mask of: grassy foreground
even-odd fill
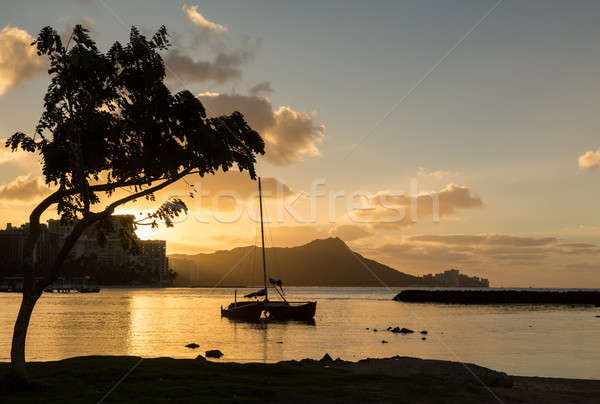
[[[192,360],[177,360],[169,358],[144,359],[135,370],[106,398],[105,403],[126,402],[300,402],[392,402],[396,403],[409,402],[429,403],[448,402],[478,403],[489,401],[492,397],[482,388],[470,385],[459,385],[426,375],[418,375],[402,378],[383,375],[359,375],[344,371],[316,366],[306,366],[220,363]],[[29,363],[30,376],[40,384],[37,392],[0,393],[0,403],[66,403],[97,403],[140,359],[135,357],[82,357],[55,362]],[[9,365],[0,363],[0,376],[6,374]]]
[[[25,389],[15,388],[14,382],[6,383],[5,375],[9,369],[8,364],[0,363],[0,403],[97,403],[137,364],[139,364],[102,403],[225,402],[298,403],[362,403],[367,402],[390,403],[537,403],[552,404],[575,403],[597,403],[600,396],[600,380],[559,379],[513,376],[514,386],[486,388],[469,382],[454,382],[424,374],[412,374],[406,377],[391,374],[359,373],[317,362],[301,364],[246,364],[209,362],[201,360],[179,360],[168,358],[144,359],[141,363],[138,357],[96,357],[74,358],[56,362],[31,363],[28,367],[33,384]],[[401,369],[406,369],[414,357],[393,363]],[[444,360],[434,366],[444,367]]]

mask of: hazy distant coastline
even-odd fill
[[[416,276],[402,272],[373,260],[366,258],[351,250],[340,238],[316,239],[302,246],[284,248],[274,247],[266,249],[267,265],[269,276],[280,279],[288,286],[371,287],[489,287],[489,281],[483,278],[467,276],[454,269],[435,275]],[[258,246],[248,246],[207,254],[186,255],[182,254],[169,255],[169,264],[177,274],[173,286],[214,286],[235,287],[240,285],[257,286],[262,284],[262,264]]]

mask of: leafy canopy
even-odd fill
[[[77,24],[66,44],[52,27],[44,27],[32,45],[37,47],[37,55],[49,57],[51,81],[44,99],[44,110],[32,136],[19,132],[8,139],[6,146],[40,154],[43,162],[43,175],[47,184],[57,186],[56,199],[58,212],[63,219],[75,219],[92,215],[91,206],[100,203],[100,193],[109,195],[118,188],[128,188],[133,192],[149,190],[156,181],[173,180],[188,174],[211,174],[220,169],[227,171],[235,164],[240,171],[246,170],[255,179],[255,155],[264,153],[264,143],[260,135],[249,126],[240,112],[225,116],[208,117],[202,103],[187,89],[173,94],[165,84],[165,65],[160,53],[170,46],[164,25],[149,39],[132,26],[129,41],[125,46],[116,41],[106,53],[102,53],[83,27]],[[166,204],[157,211],[161,218],[170,218],[180,207]],[[153,198],[151,191],[146,197]]]

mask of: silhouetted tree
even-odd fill
[[[233,166],[255,178],[255,155],[264,153],[264,143],[260,135],[249,126],[238,111],[226,116],[208,118],[201,102],[187,90],[172,94],[164,83],[165,65],[159,52],[169,48],[167,30],[163,26],[149,39],[133,26],[126,46],[116,41],[106,53],[100,52],[86,30],[77,24],[66,44],[52,27],[44,27],[34,42],[38,55],[49,57],[51,81],[44,98],[44,110],[33,134],[15,133],[6,143],[14,150],[20,149],[41,155],[45,182],[58,188],[34,208],[29,218],[30,224],[24,252],[24,287],[22,301],[14,329],[11,354],[12,370],[25,379],[25,343],[28,326],[34,306],[46,287],[56,279],[66,258],[80,236],[94,225],[102,237],[102,229],[111,224],[110,217],[118,206],[143,197],[154,201],[154,193],[190,174],[212,174],[219,169],[226,171]],[[34,250],[40,235],[40,216],[54,205],[62,220],[72,220],[75,226],[57,253],[55,261],[43,267],[34,263]],[[172,219],[187,209],[183,201],[176,199],[164,203],[151,216],[153,227],[159,219],[172,226]],[[133,219],[121,225],[124,238],[134,230],[136,225]],[[120,188],[130,192],[122,198],[112,194]],[[114,202],[102,202],[101,198],[113,195]],[[37,282],[34,276],[44,278]]]

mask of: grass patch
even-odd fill
[[[222,363],[164,358],[144,360],[104,402],[109,403],[208,402],[239,402],[243,403],[266,402],[352,402],[437,403],[457,401],[464,403],[481,403],[488,398],[480,388],[455,384],[431,376],[419,375],[404,378],[373,374],[359,375],[340,370],[315,366]],[[29,363],[28,368],[30,376],[41,388],[32,390],[6,391],[0,397],[0,402],[13,403],[82,403],[97,402],[108,392],[115,383],[140,360],[136,357],[82,357],[55,362]],[[8,364],[0,364],[0,376],[8,372]]]

